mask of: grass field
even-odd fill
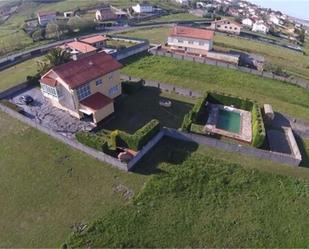
[[[16,65],[2,71],[0,71],[0,80],[1,78],[0,85],[0,91],[2,91],[19,84],[25,81],[27,76],[29,75],[33,75],[37,73],[37,61],[40,60],[40,57],[28,60]]]
[[[77,223],[86,223],[108,212],[116,207],[124,205],[126,201],[121,194],[113,190],[119,184],[124,185],[135,193],[139,192],[140,188],[146,179],[144,175],[124,173],[89,157],[84,154],[74,150],[42,133],[19,122],[0,112],[0,200],[1,206],[0,221],[0,248],[43,248],[41,247],[52,248],[58,247],[72,230],[71,226]]]
[[[197,20],[202,19],[204,18],[193,15],[189,13],[176,13],[178,14],[173,14],[167,15],[154,19],[150,21],[144,22],[140,22],[143,23],[152,23],[161,22],[176,21],[180,21]]]
[[[83,234],[76,234],[68,240],[69,248],[91,247],[96,248],[108,247],[125,248],[151,248],[155,247],[170,248],[185,247],[196,248],[209,247],[214,248],[235,247],[283,247],[304,248],[309,246],[308,236],[309,230],[308,216],[309,194],[309,180],[300,181],[294,178],[265,173],[250,169],[246,169],[236,164],[232,164],[208,157],[204,150],[199,150],[194,146],[175,141],[171,142],[164,140],[143,163],[149,167],[154,166],[153,171],[157,173],[146,185],[140,194],[127,207],[114,210],[97,221]],[[194,153],[189,155],[188,150]],[[157,169],[156,165],[160,163]]]
[[[303,119],[308,119],[309,115],[309,91],[302,88],[276,81],[233,70],[230,70],[214,66],[177,60],[171,58],[155,56],[146,56],[133,59],[122,69],[123,73],[130,75],[147,79],[155,80],[201,91],[215,90],[255,100],[262,104],[267,103],[272,104],[275,110]]]

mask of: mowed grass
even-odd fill
[[[165,93],[161,93],[157,88],[149,87],[144,87],[137,92],[126,96],[122,96],[115,104],[115,113],[113,118],[102,124],[102,128],[109,130],[121,130],[129,133],[133,133],[153,119],[158,119],[162,126],[178,129],[180,128],[184,117],[192,108],[195,100],[191,98],[181,97]],[[170,100],[172,104],[169,108],[160,106],[158,102],[163,99],[166,100]]]
[[[0,111],[0,211],[0,248],[58,248],[72,230],[72,225],[80,223],[85,224],[107,213],[113,209],[123,205],[127,202],[120,192],[114,191],[115,186],[121,184],[137,194],[147,177],[139,174],[126,173],[96,160],[59,142],[44,134],[21,123]]]
[[[302,88],[274,80],[268,79],[237,71],[222,68],[214,66],[201,64],[164,57],[147,55],[149,56],[137,57],[128,61],[126,66],[122,70],[123,73],[141,78],[160,81],[164,83],[168,83],[187,88],[198,90],[202,92],[207,91],[214,90],[227,93],[246,98],[250,98],[257,101],[261,104],[267,103],[273,105],[275,111],[283,112],[292,116],[304,119],[308,119],[309,115],[309,91]]]
[[[272,65],[278,66],[292,74],[297,76],[301,76],[309,79],[309,55],[305,55],[299,52],[294,51],[277,46],[253,41],[246,40],[241,38],[222,35],[217,33],[214,41],[215,47],[220,48],[226,48],[234,50],[243,51],[251,53],[255,53],[260,54],[264,56],[266,60],[266,68]]]
[[[26,81],[26,77],[30,75],[31,76],[37,73],[37,61],[41,59],[39,57],[37,58],[31,59],[6,69],[2,71],[0,71],[0,91],[2,91]]]
[[[197,16],[196,16],[192,14],[188,13],[176,13],[178,14],[173,14],[167,15],[157,18],[154,19],[150,21],[142,22],[143,23],[153,23],[160,22],[177,21],[183,21],[196,20],[200,20],[204,18]]]
[[[69,248],[80,248],[84,247],[101,248],[190,248],[236,248],[240,247],[253,248],[281,248],[285,247],[294,248],[306,248],[309,244],[308,234],[309,230],[308,212],[309,198],[309,181],[262,172],[250,169],[246,169],[237,164],[233,164],[209,157],[193,145],[189,145],[178,141],[170,141],[164,140],[148,157],[140,167],[148,167],[159,164],[158,168],[154,169],[157,174],[149,181],[141,192],[129,206],[114,210],[97,221],[83,234],[75,234],[68,239],[67,244]],[[189,155],[188,151],[194,152]]]

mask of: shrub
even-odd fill
[[[205,134],[203,130],[204,128],[204,126],[203,125],[193,124],[192,123],[190,131],[197,134]]]
[[[181,130],[183,131],[190,132],[191,127],[192,123],[192,111],[191,111],[185,115],[181,126]]]
[[[254,103],[252,110],[252,146],[259,148],[263,146],[265,141],[266,135],[266,133],[262,116],[261,110],[258,104],[256,103]]]
[[[24,110],[23,109],[15,104],[10,102],[9,100],[3,99],[0,101],[0,103],[16,112],[20,113]]]
[[[144,80],[141,79],[140,81],[123,81],[122,84],[122,89],[123,93],[130,94],[132,94],[136,92],[142,88],[144,84]]]
[[[139,150],[153,138],[160,130],[160,123],[159,121],[154,119],[138,130],[133,134],[129,134],[125,132],[121,131],[118,131],[117,141],[117,145],[122,145],[134,150],[138,151]]]
[[[107,140],[102,136],[90,132],[86,132],[82,131],[77,133],[76,134],[75,136],[78,141],[83,144],[94,149],[105,152],[109,151],[108,144]]]

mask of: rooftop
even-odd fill
[[[174,26],[171,31],[170,34],[170,36],[177,36],[190,38],[206,40],[213,40],[214,36],[214,32],[210,30],[196,28],[181,26]]]
[[[78,87],[90,81],[98,78],[109,73],[118,70],[123,66],[119,62],[110,55],[109,55],[104,52],[101,52],[96,54],[84,57],[79,59],[75,61],[71,61],[67,63],[53,68],[52,70],[61,78],[73,89]]]
[[[61,48],[65,48],[68,47],[72,49],[72,50],[76,50],[82,53],[87,53],[91,52],[96,51],[96,48],[86,43],[78,41],[72,41],[74,42],[70,42],[65,44],[61,46]]]
[[[94,44],[98,42],[101,42],[109,39],[101,35],[97,35],[95,36],[94,36],[79,40],[82,42],[90,44]]]
[[[111,103],[113,102],[113,100],[102,94],[98,92],[94,94],[81,101],[80,104],[89,108],[94,111],[99,110]]]

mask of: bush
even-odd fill
[[[128,94],[132,94],[136,92],[142,88],[144,84],[144,80],[141,79],[140,81],[123,81],[122,84],[122,92]]]
[[[0,103],[16,112],[20,113],[24,110],[23,109],[15,104],[10,102],[9,100],[3,99],[0,101]]]
[[[108,144],[107,140],[102,136],[90,132],[86,132],[82,131],[77,133],[76,134],[75,136],[78,141],[83,144],[94,149],[105,152],[109,151]]]
[[[210,92],[207,96],[207,101],[211,102],[212,103],[224,105],[229,106],[233,105],[235,108],[242,109],[247,111],[251,111],[253,107],[253,101],[249,100],[250,99],[245,99],[226,94],[214,92]]]
[[[192,123],[197,123],[199,122],[201,117],[200,117],[204,110],[206,99],[207,98],[200,98],[193,107],[191,111],[185,115],[182,123],[181,128],[183,131],[190,132]]]
[[[259,148],[263,146],[265,141],[266,135],[266,133],[262,116],[261,110],[258,104],[256,103],[254,103],[252,110],[252,146]]]
[[[200,134],[205,134],[203,128],[204,130],[204,126],[203,125],[193,124],[192,123],[190,131],[193,133]]]
[[[181,130],[183,131],[190,132],[191,127],[192,123],[192,111],[191,111],[185,115],[181,126]]]
[[[118,131],[117,141],[117,145],[125,146],[133,150],[137,151],[139,150],[153,138],[160,130],[160,123],[159,121],[154,119],[138,130],[133,134],[129,134],[125,132],[121,131]]]

